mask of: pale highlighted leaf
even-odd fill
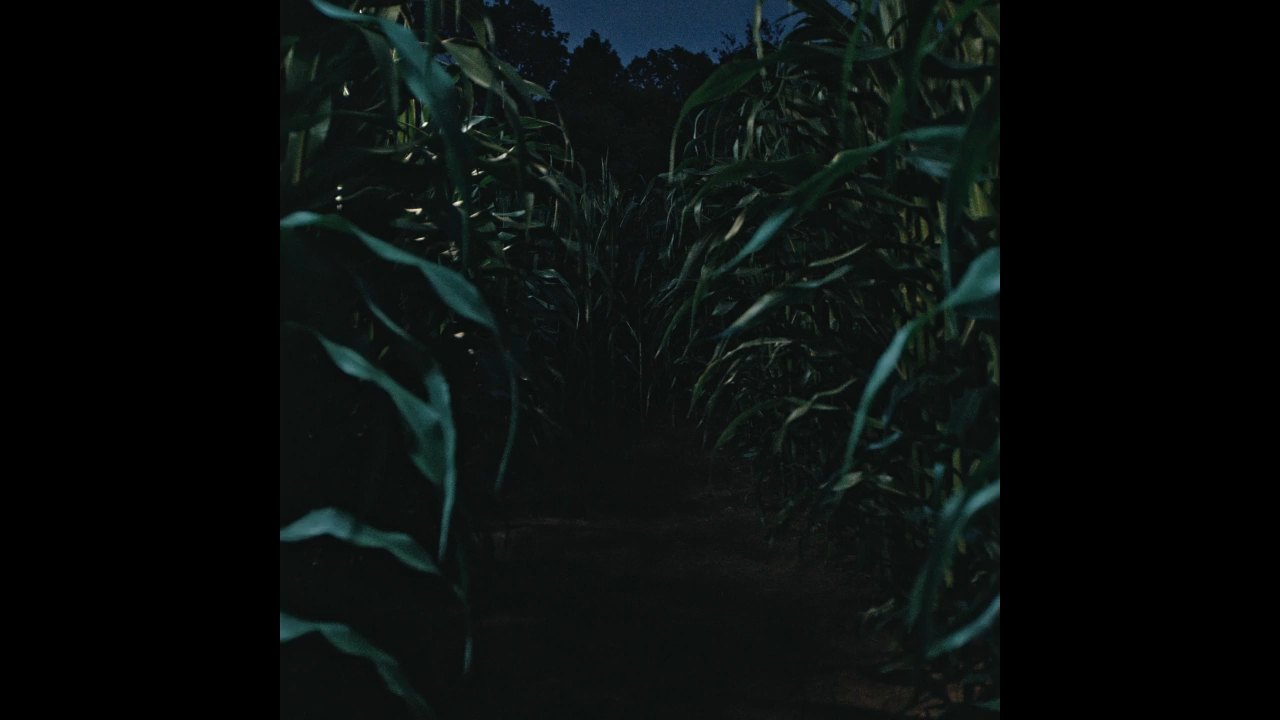
[[[386,550],[407,566],[434,575],[441,575],[440,569],[423,548],[407,534],[384,531],[362,524],[349,514],[334,508],[326,508],[313,511],[280,531],[280,542],[297,542],[325,535],[332,536],[358,546]]]
[[[382,241],[357,227],[338,215],[321,215],[303,211],[294,213],[280,221],[281,228],[294,228],[312,226],[353,234],[381,258],[390,262],[415,268],[422,272],[442,301],[457,313],[491,330],[497,331],[496,320],[477,289],[459,273],[448,268],[429,262]]]
[[[413,688],[395,658],[346,625],[338,623],[323,623],[307,621],[280,611],[280,640],[282,644],[312,632],[318,632],[334,647],[342,652],[372,661],[388,690],[404,699],[415,716],[432,718],[434,714],[422,696]]]

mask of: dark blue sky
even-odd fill
[[[572,51],[594,29],[605,39],[609,40],[625,66],[636,55],[644,55],[648,50],[679,45],[694,51],[705,51],[714,59],[714,50],[720,45],[722,33],[728,32],[741,37],[746,22],[753,17],[755,0],[535,0],[540,4],[550,8],[557,31],[569,33],[568,47]],[[764,14],[767,19],[775,19],[793,9],[786,0],[764,0]]]

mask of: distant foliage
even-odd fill
[[[488,15],[494,28],[493,52],[500,58],[510,63],[522,77],[556,92],[556,85],[562,81],[568,68],[567,32],[556,32],[550,9],[531,0],[487,0]]]

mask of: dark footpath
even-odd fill
[[[892,659],[891,638],[861,633],[860,617],[882,599],[873,587],[841,568],[843,557],[823,564],[815,547],[800,555],[794,538],[769,547],[749,471],[699,449],[692,433],[631,431],[600,444],[587,455],[545,461],[536,483],[514,474],[503,495],[511,525],[488,518],[498,552],[471,564],[474,663],[469,680],[461,681],[462,619],[458,604],[439,580],[405,568],[384,552],[353,547],[329,538],[281,545],[281,607],[304,618],[348,623],[399,661],[415,686],[443,717],[467,719],[679,720],[683,718],[750,720],[886,719],[906,709],[915,717],[936,715],[941,705],[912,702],[913,686],[878,675],[873,668]],[[409,718],[404,702],[387,691],[371,662],[338,653],[314,633],[281,646],[281,718]]]
[[[748,472],[717,461],[683,436],[668,434],[630,435],[589,462],[568,463],[557,475],[564,482],[511,490],[516,510],[509,533],[496,530],[497,562],[476,575],[475,682],[467,698],[476,718],[760,719],[887,718],[910,703],[912,688],[879,679],[870,668],[889,659],[888,638],[860,638],[858,618],[878,600],[872,588],[860,587],[847,571],[798,554],[795,540],[769,548]]]

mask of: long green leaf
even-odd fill
[[[833,185],[868,162],[877,153],[889,147],[892,142],[886,141],[868,147],[843,151],[835,155],[827,165],[790,193],[783,205],[767,218],[752,237],[733,259],[716,270],[717,274],[727,273],[748,257],[762,248],[791,220],[797,220],[819,202]],[[938,126],[910,130],[900,134],[895,140],[902,140],[923,144],[953,143],[964,130],[955,126]]]
[[[852,270],[853,266],[843,266],[817,280],[791,283],[779,287],[763,295],[737,318],[731,326],[722,333],[720,337],[727,337],[749,328],[760,322],[766,314],[782,305],[791,303],[840,278]]]
[[[438,128],[445,147],[446,165],[452,182],[463,205],[463,210],[460,214],[460,236],[464,267],[470,267],[470,252],[469,205],[470,201],[469,172],[475,163],[461,130],[454,82],[440,64],[431,59],[418,40],[409,29],[397,23],[374,16],[355,13],[320,0],[311,0],[312,5],[328,17],[380,30],[401,56],[400,68],[405,83],[411,92],[430,112],[432,124]]]
[[[718,449],[724,445],[732,439],[740,425],[758,413],[769,408],[783,406],[790,402],[785,398],[776,398],[759,402],[741,413],[732,420],[718,438],[714,448]]]
[[[434,575],[442,575],[439,567],[421,546],[407,534],[384,531],[362,524],[349,514],[331,507],[313,511],[280,531],[280,542],[297,542],[325,535],[329,535],[358,546],[386,550],[407,566]]]
[[[926,658],[931,659],[945,653],[953,651],[962,647],[985,632],[995,621],[999,617],[1000,607],[1000,596],[999,593],[979,616],[969,623],[947,634],[930,645],[926,651]]]
[[[446,384],[438,369],[432,368],[427,377],[428,390],[432,393],[432,403],[427,403],[405,388],[354,350],[331,341],[315,331],[308,329],[318,339],[337,367],[345,373],[355,378],[372,382],[390,396],[412,438],[409,456],[414,465],[444,494],[445,506],[442,514],[439,557],[445,557],[450,528],[451,512],[456,495],[457,473],[455,457],[455,432],[452,421]]]
[[[395,658],[346,625],[337,623],[323,623],[304,620],[280,611],[280,642],[283,644],[311,632],[318,632],[334,647],[342,652],[372,661],[388,690],[404,699],[416,717],[436,717],[425,700],[412,686]]]
[[[443,498],[442,519],[439,543],[439,557],[445,557],[449,535],[450,521],[456,502],[457,490],[456,463],[456,431],[452,421],[452,412],[449,387],[443,375],[437,368],[433,367],[429,371],[425,380],[426,387],[431,396],[433,404],[438,408],[442,419],[440,425],[445,456],[446,475],[443,485]]]
[[[786,47],[762,59],[734,61],[722,66],[712,73],[704,83],[692,93],[681,109],[677,119],[670,149],[669,172],[674,176],[676,167],[675,158],[679,132],[684,120],[693,109],[701,105],[729,96],[743,87],[763,69],[781,62],[788,62],[815,51],[805,46],[796,44]]]
[[[952,286],[952,247],[959,237],[961,222],[968,203],[970,189],[999,133],[1000,112],[999,73],[996,73],[988,90],[979,103],[976,109],[957,150],[946,189],[946,208],[945,227],[941,251],[942,257],[944,290],[950,294]],[[954,335],[954,320],[948,315],[948,321]]]
[[[909,340],[939,312],[966,304],[980,302],[993,297],[999,292],[999,248],[992,248],[973,262],[955,292],[950,295],[929,314],[915,318],[900,329],[880,358],[868,381],[858,408],[855,413],[854,423],[847,442],[840,473],[841,477],[851,470],[856,447],[864,427],[867,414],[875,396],[893,372]]]
[[[979,303],[994,298],[1000,291],[1000,248],[996,247],[986,251],[972,262],[960,284],[945,299],[939,307],[946,308],[956,308],[970,304]]]
[[[504,452],[499,464],[495,481],[495,492],[500,492],[508,467],[515,443],[519,409],[514,361],[509,351],[504,348],[495,336],[499,352],[504,359],[508,374],[509,387],[511,396],[511,414]],[[367,307],[381,322],[407,345],[410,351],[419,358],[423,358],[428,354],[426,348],[382,311],[372,299],[361,282],[356,282]],[[436,376],[439,374],[426,370],[423,377],[424,386],[430,388],[437,385]],[[439,396],[433,390],[433,397],[442,397],[448,400],[448,388],[439,389]],[[453,432],[451,423],[446,432]]]
[[[935,644],[931,611],[945,572],[950,567],[957,543],[969,522],[978,512],[1000,498],[1000,479],[996,478],[991,484],[975,491],[967,487],[964,491],[951,497],[944,508],[936,535],[925,566],[918,575],[907,607],[906,622],[910,628],[922,621],[923,628],[921,633],[926,650]],[[970,639],[990,625],[999,614],[998,598],[975,622],[986,622],[970,629],[972,634],[965,634],[967,626],[961,629],[960,639]],[[947,642],[955,642],[957,638],[944,639]]]
[[[422,272],[443,302],[456,312],[491,330],[498,331],[497,322],[477,289],[466,278],[451,269],[432,263],[397,248],[369,234],[338,215],[321,215],[303,211],[294,213],[280,221],[281,228],[292,228],[314,226],[354,234],[380,257],[390,262],[415,268]]]

